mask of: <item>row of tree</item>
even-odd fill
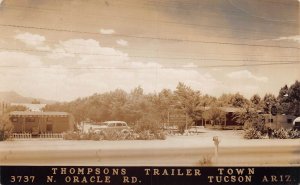
[[[134,89],[129,93],[119,89],[109,92],[99,94],[95,94],[89,97],[84,98],[80,98],[70,102],[52,104],[45,107],[45,111],[63,111],[72,113],[74,116],[76,121],[79,122],[88,119],[98,122],[109,120],[123,120],[129,123],[135,123],[142,119],[149,119],[160,122],[166,122],[168,118],[169,113],[173,111],[178,110],[185,114],[193,121],[215,117],[220,117],[223,113],[216,108],[226,106],[243,108],[250,107],[256,110],[260,110],[268,114],[272,105],[277,106],[279,113],[289,114],[299,116],[300,114],[300,82],[297,81],[289,87],[286,85],[280,89],[278,96],[271,94],[266,94],[262,97],[256,94],[252,96],[249,100],[240,94],[224,94],[218,98],[208,95],[204,95],[199,91],[193,89],[183,83],[179,83],[174,91],[168,89],[164,89],[158,93],[153,93],[145,94],[142,88],[138,87]],[[205,110],[208,106],[212,111],[208,112]]]

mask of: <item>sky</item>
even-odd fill
[[[24,96],[62,101],[69,101],[77,98],[119,89],[129,92],[137,86],[141,86],[146,93],[156,93],[165,88],[174,90],[180,81],[203,93],[218,97],[224,93],[239,93],[249,98],[256,93],[262,96],[266,93],[278,94],[279,89],[286,84],[290,85],[300,78],[300,37],[299,12],[300,2],[295,0],[190,0],[183,1],[175,0],[57,0],[0,0],[0,91],[14,91]]]

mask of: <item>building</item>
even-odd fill
[[[198,120],[194,120],[194,126],[203,126],[208,128],[212,128],[233,129],[242,129],[243,125],[239,124],[236,120],[235,117],[235,113],[245,111],[245,110],[241,108],[229,107],[214,107],[216,108],[208,107],[202,107],[204,114],[210,111],[212,111],[215,115],[210,117],[218,117],[214,120],[209,118],[205,119],[203,118]],[[188,119],[187,115],[182,112],[178,111],[171,111],[173,112],[169,112],[167,125],[169,126],[176,125],[182,125],[187,124],[188,120]]]
[[[74,123],[72,115],[68,113],[64,112],[44,112],[24,111],[14,111],[9,114],[9,118],[13,126],[13,133],[30,133],[33,135],[38,135],[42,133],[62,133],[68,131],[70,131],[74,129]]]
[[[275,129],[284,128],[289,129],[293,128],[293,122],[296,118],[296,116],[290,115],[276,115],[274,116],[270,114],[263,114],[263,121],[265,122],[266,126]]]
[[[231,107],[219,107],[215,108],[217,109],[224,113],[223,114],[223,116],[218,119],[218,121],[209,120],[205,120],[205,119],[198,122],[201,124],[205,127],[209,128],[213,128],[230,129],[242,129],[243,127],[243,125],[237,122],[235,114],[236,113],[245,111],[245,110],[241,108]],[[206,106],[205,111],[209,111],[211,108]],[[222,114],[218,114],[221,115],[222,115]]]

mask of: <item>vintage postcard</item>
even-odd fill
[[[0,166],[1,184],[187,184],[298,184],[300,175],[300,50],[299,0],[69,0],[0,0]]]

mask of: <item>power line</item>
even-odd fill
[[[241,46],[257,47],[272,48],[278,48],[291,49],[295,49],[299,50],[299,47],[287,46],[268,45],[256,44],[237,43],[227,42],[206,41],[202,40],[179,39],[171,38],[154,37],[144,36],[128,35],[124,34],[111,34],[106,36],[110,36],[115,37],[117,36],[142,39],[161,40],[165,41],[182,42],[202,43],[205,44],[215,44],[224,45]],[[76,30],[60,29],[31,26],[20,25],[10,24],[0,24],[0,26],[6,27],[23,28],[33,29],[44,30],[61,32],[65,32],[83,34],[87,34],[98,35],[101,33],[96,32],[80,31]]]
[[[171,66],[173,67],[168,66],[150,67],[95,67],[64,67],[64,69],[77,70],[126,70],[148,70],[173,69],[191,69],[210,68],[223,68],[242,67],[246,67],[265,66],[286,65],[296,64],[300,64],[300,63],[290,62],[283,62],[277,63],[262,63],[248,64],[228,65],[206,65],[190,66],[192,67],[186,66]],[[52,67],[50,66],[26,66],[2,65],[0,68],[9,68],[16,69],[14,68],[25,69],[49,69]]]
[[[218,25],[210,25],[200,24],[188,23],[184,23],[180,22],[163,20],[157,19],[146,19],[142,17],[137,17],[121,16],[111,15],[107,16],[103,15],[88,13],[88,15],[95,15],[98,17],[105,17],[122,19],[129,20],[127,19],[136,20],[151,22],[159,22],[167,24],[172,24],[190,26],[195,27],[199,27],[208,29],[212,28],[211,29],[219,28],[217,29],[224,29],[232,31],[238,31],[242,33],[246,32],[255,33],[267,33],[256,29],[255,29],[235,28],[235,29],[222,26]],[[8,7],[6,5],[3,7],[9,8],[15,7],[19,8],[30,9],[34,9],[42,11],[46,10],[47,11],[55,11],[55,9],[49,9],[33,7],[23,6],[19,6],[11,5]],[[272,32],[267,32],[270,34],[275,34],[273,33],[282,34],[287,34],[291,35],[296,33],[282,32],[277,32],[276,30],[272,30]],[[58,13],[67,14],[67,11]]]
[[[130,58],[136,58],[151,59],[155,59],[174,60],[186,60],[205,61],[234,61],[253,62],[283,62],[279,60],[278,61],[270,60],[263,60],[243,59],[230,59],[204,58],[181,57],[162,57],[150,56],[132,55],[127,56]],[[31,52],[44,53],[58,54],[79,55],[99,56],[114,57],[128,57],[125,55],[118,55],[110,54],[96,53],[76,52],[64,52],[56,51],[40,50],[26,49],[6,48],[1,48],[0,46],[0,50],[13,51]],[[291,61],[284,61],[286,62],[300,62],[299,60],[293,61]]]
[[[40,49],[40,50],[27,49],[7,48],[1,48],[0,46],[0,50],[15,51],[19,51],[36,52],[43,53],[47,52],[52,53],[73,54],[89,55],[93,55],[114,56],[118,56],[116,55],[110,55],[99,53],[84,53],[64,52],[54,51],[44,50]],[[150,56],[146,56],[130,55],[130,57],[136,57],[136,58],[140,57],[155,58],[178,60],[182,59],[197,60],[219,60],[217,59],[204,58],[192,57],[166,57]],[[265,55],[251,54],[243,54],[235,53],[227,54],[213,53],[209,53],[205,52],[205,56],[213,55],[214,56],[218,55],[219,56],[232,56],[253,57],[266,57]],[[85,49],[95,49],[100,47],[98,46],[90,46],[86,44],[84,44],[72,43],[72,46],[77,46],[82,47]],[[134,52],[139,51],[143,51],[145,52],[149,50],[142,50],[139,48],[134,48],[130,47],[130,49],[122,47],[124,48],[121,49],[126,51],[124,52],[130,52],[134,51]],[[300,56],[296,56],[286,55],[282,56],[276,55],[272,55],[273,58],[299,58]],[[172,55],[172,56],[178,52],[165,51],[164,50],[164,54]],[[45,43],[58,43],[53,40],[46,40],[42,42]],[[186,52],[185,53],[187,55],[191,55],[198,54],[200,53]],[[71,50],[75,48],[71,47],[63,46],[63,47]],[[12,39],[13,38],[4,37],[8,39]],[[238,59],[230,59],[233,60],[240,60]],[[250,59],[243,59],[246,60],[252,60]],[[31,40],[34,41],[34,39]],[[117,55],[120,56],[122,55]]]

